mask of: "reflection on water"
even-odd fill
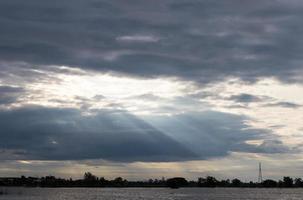
[[[176,190],[163,188],[89,188],[17,188],[0,188],[4,193],[0,195],[0,200],[81,200],[102,200],[135,200],[154,199],[181,200],[185,199],[196,200],[213,200],[230,199],[234,200],[241,199],[251,200],[262,199],[289,200],[297,200],[303,198],[303,189],[261,189],[227,188],[185,188]]]

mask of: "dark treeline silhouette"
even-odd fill
[[[76,179],[78,180],[69,179],[57,178],[53,176],[48,176],[39,178],[33,177],[28,177],[22,176],[18,178],[0,178],[0,186],[13,186],[36,187],[169,187],[173,188],[186,187],[261,187],[268,188],[281,187],[285,188],[298,187],[303,187],[303,180],[300,178],[283,177],[283,179],[278,181],[268,179],[263,181],[262,183],[251,182],[243,182],[237,178],[230,180],[231,179],[223,180],[218,180],[214,177],[210,176],[203,178],[198,178],[197,181],[188,181],[182,177],[178,177],[172,178],[165,180],[163,177],[161,180],[155,179],[150,179],[146,181],[129,181],[120,177],[118,177],[112,180],[107,180],[102,177],[98,177],[89,172],[86,172],[83,177],[83,179]]]

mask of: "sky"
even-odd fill
[[[109,178],[121,176],[130,180],[179,176],[193,180],[208,175],[215,176],[219,179],[236,177],[242,180],[256,181],[258,177],[258,163],[262,162],[263,178],[278,179],[284,176],[301,177],[303,170],[303,65],[303,28],[301,24],[303,17],[303,2],[298,0],[231,0],[227,1],[207,0],[110,0],[55,0],[51,1],[31,0],[0,0],[0,176],[39,176],[52,175],[69,178],[81,178],[85,171],[89,171],[98,176]]]

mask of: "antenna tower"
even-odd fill
[[[263,182],[262,173],[261,162],[259,162],[259,171],[258,182],[261,183]]]

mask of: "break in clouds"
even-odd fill
[[[278,155],[299,155],[303,141],[301,121],[303,100],[302,36],[303,30],[300,25],[303,17],[303,3],[297,0],[243,1],[238,0],[226,1],[146,1],[56,0],[52,1],[28,0],[1,0],[0,7],[0,160],[78,161],[103,159],[109,161],[126,163],[139,162],[183,162],[205,160],[211,162],[226,162],[233,153],[258,156],[267,155],[267,160]]]

